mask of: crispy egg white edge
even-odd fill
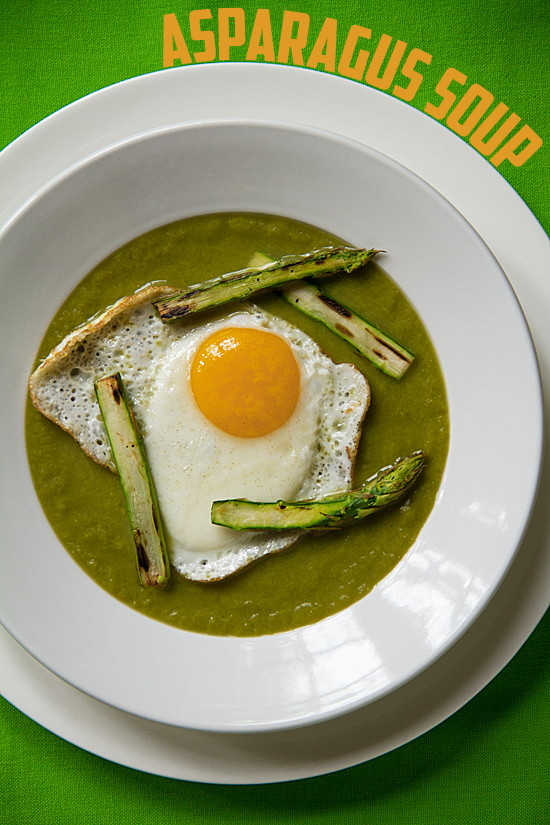
[[[116,473],[116,468],[94,390],[94,382],[100,378],[119,371],[124,375],[124,359],[113,354],[104,361],[96,364],[90,356],[95,344],[128,326],[136,326],[134,318],[146,315],[151,318],[155,333],[167,344],[174,336],[174,330],[171,326],[163,324],[151,302],[178,290],[164,284],[151,284],[145,286],[132,295],[126,296],[66,336],[37,367],[29,378],[29,390],[32,403],[39,412],[73,436],[85,453],[99,463]],[[65,400],[69,397],[73,414],[69,416]],[[126,387],[132,397],[130,382],[124,379]],[[66,384],[61,387],[60,380],[65,375]]]

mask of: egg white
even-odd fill
[[[89,455],[106,466],[114,466],[92,383],[102,376],[120,370],[141,429],[163,520],[171,561],[181,574],[193,580],[212,581],[227,577],[258,558],[289,546],[301,535],[297,531],[249,533],[237,532],[211,524],[210,510],[213,500],[244,497],[255,501],[315,497],[350,488],[360,427],[371,397],[368,382],[351,364],[335,364],[306,333],[252,305],[243,305],[222,317],[209,315],[210,320],[195,319],[163,325],[151,305],[159,287],[150,287],[128,298],[66,338],[31,376],[31,394],[36,407],[74,436]],[[300,370],[300,396],[293,414],[281,428],[260,438],[240,438],[226,434],[206,419],[196,404],[191,388],[190,369],[198,345],[219,328],[243,326],[265,329],[283,337],[292,349]]]
[[[257,309],[251,309],[193,329],[172,346],[164,361],[146,410],[141,410],[147,454],[159,499],[173,563],[183,575],[204,577],[208,570],[217,578],[219,560],[245,547],[256,556],[258,543],[265,543],[260,534],[246,535],[210,523],[211,501],[222,498],[244,497],[259,500],[293,499],[302,495],[304,482],[310,478],[317,445],[324,398],[331,397],[334,385],[332,363],[307,336]],[[283,337],[292,348],[300,369],[300,391],[298,403],[292,415],[283,426],[268,435],[256,438],[241,438],[227,434],[211,423],[198,408],[191,389],[190,370],[197,347],[215,331],[232,327],[252,327],[266,329]]]

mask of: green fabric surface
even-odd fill
[[[550,824],[550,664],[549,657],[550,617],[548,613],[514,659],[484,690],[448,720],[416,740],[371,762],[324,777],[266,786],[220,786],[177,781],[142,774],[77,749],[27,718],[4,700],[0,700],[0,825],[144,824],[198,823],[362,823],[408,825],[457,825],[491,823],[518,825]],[[468,0],[419,0],[405,4],[397,0],[366,5],[356,0],[253,3],[241,2],[249,28],[258,8],[269,8],[274,33],[280,32],[285,10],[309,15],[310,33],[303,55],[306,63],[325,18],[337,19],[339,55],[352,24],[372,29],[371,51],[384,33],[432,56],[431,64],[422,66],[423,81],[411,104],[423,112],[426,103],[439,104],[435,86],[450,66],[467,77],[465,88],[475,82],[510,109],[542,139],[543,144],[523,166],[515,167],[506,159],[497,168],[530,207],[546,231],[550,231],[550,165],[549,60],[550,0],[487,0],[482,5]],[[189,39],[189,11],[209,7],[213,19],[203,21],[202,29],[216,31],[219,4],[194,4],[186,0],[101,0],[76,3],[72,0],[2,0],[0,11],[0,148],[55,110],[91,92],[130,77],[163,69],[163,15],[175,14],[191,52],[205,47]],[[246,60],[248,43],[230,50],[230,60]]]

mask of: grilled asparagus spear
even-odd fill
[[[288,502],[281,501],[270,503],[251,502],[245,499],[216,501],[212,504],[211,519],[214,524],[229,527],[235,530],[293,530],[316,531],[333,529],[351,524],[395,502],[413,486],[425,464],[426,456],[425,451],[418,451],[407,457],[398,459],[392,466],[382,469],[358,490],[340,492],[315,500]]]
[[[166,587],[170,576],[170,567],[155,490],[149,469],[142,439],[125,391],[121,375],[117,373],[103,378],[94,384],[96,394],[124,491],[136,552],[137,569],[141,583],[146,586]]]
[[[153,302],[162,320],[167,321],[223,305],[230,302],[244,300],[257,293],[278,288],[287,283],[309,276],[329,276],[341,272],[351,272],[369,261],[378,251],[343,247],[329,247],[300,256],[294,256],[271,262],[259,269],[255,267],[227,274],[194,286],[187,291],[159,299]]]
[[[319,321],[341,338],[347,341],[350,345],[382,371],[392,377],[399,378],[404,374],[414,359],[414,355],[388,335],[347,307],[340,304],[313,284],[303,281],[298,281],[284,287],[281,291],[282,297],[298,309]],[[249,266],[263,267],[273,260],[263,253],[257,252],[251,259]]]
[[[406,371],[414,359],[413,354],[369,322],[325,293],[315,285],[300,281],[283,289],[281,294],[287,301],[308,315],[320,321],[364,356],[383,372],[395,378],[400,378]]]

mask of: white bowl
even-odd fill
[[[542,450],[542,401],[537,361],[527,326],[510,284],[485,244],[454,208],[422,180],[379,153],[328,132],[280,123],[216,120],[148,132],[108,147],[63,172],[41,189],[8,221],[0,236],[2,292],[2,386],[14,390],[3,394],[1,426],[4,446],[1,494],[3,535],[0,550],[0,619],[9,632],[36,658],[66,681],[101,701],[149,720],[204,730],[244,732],[288,728],[327,719],[369,703],[414,677],[445,652],[476,618],[502,581],[520,543],[536,492]],[[432,514],[406,557],[374,591],[352,607],[319,623],[287,633],[248,639],[212,637],[176,630],[138,614],[104,593],[76,565],[55,538],[36,499],[26,462],[23,423],[26,383],[41,337],[62,300],[94,264],[128,240],[157,225],[190,215],[231,210],[276,213],[317,225],[359,246],[375,245],[388,250],[384,265],[419,311],[433,339],[443,367],[451,410],[451,445],[445,477]]]

